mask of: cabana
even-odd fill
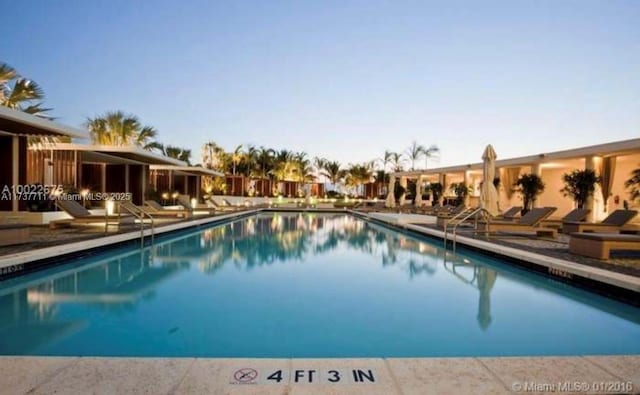
[[[195,198],[202,196],[201,191],[202,181],[202,177],[224,177],[224,173],[198,166],[176,165],[150,165],[150,184],[159,194],[171,194],[175,192]]]
[[[150,165],[164,165],[185,166],[184,162],[148,151],[136,146],[121,146],[87,145],[61,143],[42,147],[34,146],[29,149],[28,162],[27,166],[28,182],[33,183],[41,183],[45,185],[63,185],[70,189],[74,189],[79,192],[83,190],[92,193],[130,193],[134,204],[142,205],[147,191]]]
[[[16,188],[30,183],[28,176],[28,149],[29,139],[54,138],[69,140],[73,138],[88,138],[88,132],[51,121],[19,111],[0,106],[0,185],[2,196],[0,200],[0,212],[8,211],[15,213],[21,210],[26,210],[26,201],[18,197]]]

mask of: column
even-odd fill
[[[141,196],[139,201],[143,205],[146,198],[147,172],[149,172],[149,169],[147,165],[142,165],[141,184],[142,182],[141,189]],[[153,188],[157,190],[157,186]]]
[[[469,170],[465,170],[464,173],[463,178],[463,182],[466,187],[469,188],[469,184],[470,178]],[[467,194],[466,194],[463,202],[465,207],[468,207],[469,205],[469,201],[470,197],[468,191]]]
[[[102,165],[101,163],[101,192],[105,193],[106,191],[106,167],[107,165],[103,163]]]
[[[422,185],[423,181],[421,176],[418,176],[416,180],[416,190],[415,203],[414,205],[419,208],[422,204]]]
[[[12,211],[15,212],[19,211],[19,202],[17,194],[15,192],[20,182],[19,177],[19,161],[20,157],[19,142],[19,136],[12,136],[12,161],[13,159],[12,168],[12,186],[13,184],[12,193]]]
[[[129,164],[125,164],[125,193],[126,193],[130,192],[130,186],[129,188],[130,178],[130,169]]]

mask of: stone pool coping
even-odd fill
[[[401,394],[456,394],[487,393],[498,394],[521,393],[637,393],[640,389],[640,355],[610,356],[538,357],[403,358],[248,359],[166,358],[63,357],[0,357],[0,392],[9,394],[47,394],[56,393],[71,394],[102,393],[117,394],[141,393],[162,394]],[[280,381],[266,379],[277,370],[282,372]],[[370,376],[374,381],[365,376],[353,374],[359,370]],[[311,384],[308,379],[309,370],[313,370]],[[340,380],[331,382],[339,374]],[[241,372],[250,372],[250,377]]]
[[[636,293],[640,293],[640,277],[633,276],[584,265],[566,260],[548,256],[473,238],[457,235],[455,240],[458,245],[468,246],[495,255],[500,255],[542,267],[547,269],[547,274],[560,279],[566,280],[576,276]],[[411,231],[444,240],[445,233],[442,231],[414,224],[402,222],[391,217],[378,216],[365,213],[351,212],[352,214],[394,227]]]

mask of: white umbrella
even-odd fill
[[[419,176],[416,182],[416,194],[414,204],[416,207],[420,207],[422,204],[422,180]]]
[[[482,156],[483,162],[483,179],[480,198],[480,206],[489,212],[493,216],[499,215],[499,208],[498,204],[499,198],[498,193],[493,182],[495,175],[495,166],[496,154],[492,146],[488,144]]]
[[[390,208],[394,208],[395,206],[395,198],[394,194],[395,180],[395,176],[391,175],[389,181],[388,193],[386,198],[385,207]]]

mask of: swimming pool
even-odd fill
[[[460,248],[456,255],[444,251],[440,243],[395,231],[345,214],[297,213],[263,213],[212,227],[156,239],[154,246],[146,248],[122,248],[0,283],[0,355],[56,355],[200,357],[395,357],[625,354],[640,353],[640,309],[514,267]]]

